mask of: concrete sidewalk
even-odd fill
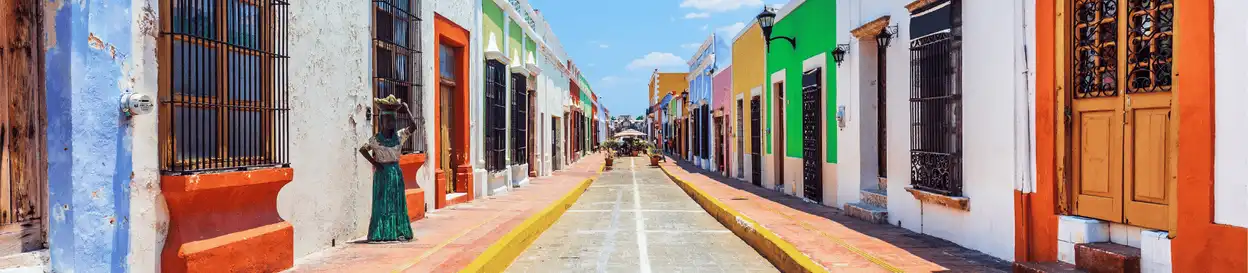
[[[838,209],[805,202],[798,198],[709,172],[703,171],[689,163],[668,158],[668,162],[659,163],[669,174],[692,185],[711,197],[746,216],[790,243],[800,252],[832,272],[864,272],[882,270],[913,272],[1009,272],[1011,268],[1007,262],[935,237],[916,233],[895,226],[873,224],[850,217]]]
[[[290,272],[456,272],[469,264],[492,244],[530,217],[540,212],[578,186],[583,181],[598,174],[604,160],[602,153],[594,153],[581,159],[564,171],[557,171],[553,176],[530,179],[531,183],[504,195],[485,198],[428,213],[426,218],[412,223],[416,240],[407,243],[371,244],[362,241],[351,242],[339,247],[322,251],[299,259]]]

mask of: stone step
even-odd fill
[[[844,210],[847,215],[873,223],[879,224],[883,224],[887,223],[887,211],[885,208],[864,203],[848,203],[844,205]]]
[[[1120,272],[1133,273],[1141,271],[1140,263],[1141,255],[1140,249],[1128,246],[1111,243],[1085,243],[1075,245],[1075,250],[1076,268],[1090,272]]]
[[[887,201],[887,192],[882,190],[868,189],[870,190],[862,190],[860,194],[862,201],[868,204],[878,207],[887,208],[888,199]]]
[[[1018,273],[1043,273],[1066,272],[1087,272],[1078,269],[1073,265],[1060,262],[1015,262],[1013,265],[1013,272]]]

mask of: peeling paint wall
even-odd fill
[[[133,131],[133,159],[134,177],[130,185],[131,204],[130,208],[131,220],[130,252],[127,262],[130,272],[159,272],[161,254],[169,226],[169,214],[161,190],[159,166],[158,125],[158,114],[149,114],[132,117]],[[131,61],[127,63],[125,70],[129,76],[125,83],[132,85],[134,92],[148,95],[154,98],[158,98],[159,70],[156,55],[157,40],[159,33],[159,0],[131,0],[129,4],[132,11],[130,18],[133,30],[128,41],[134,46],[130,52]]]
[[[357,239],[365,235],[371,210],[372,168],[358,153],[357,148],[368,140],[372,132],[368,112],[372,104],[370,44],[371,40],[370,3],[347,0],[297,1],[290,6],[289,36],[290,56],[290,103],[291,166],[295,171],[295,179],[278,193],[278,214],[293,225],[295,234],[295,257],[299,258],[320,250]]]
[[[130,247],[130,190],[132,171],[131,154],[131,120],[120,115],[118,99],[123,91],[133,87],[127,68],[134,64],[130,43],[132,31],[130,0],[100,0],[96,1],[44,1],[46,29],[46,72],[48,127],[49,238],[51,269],[55,272],[128,272],[126,261]]]

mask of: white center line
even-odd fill
[[[640,210],[643,212],[657,212],[661,213],[665,212],[678,213],[701,213],[706,212],[701,210],[675,210],[653,209],[648,210]],[[616,212],[616,210],[590,209],[577,209],[573,210],[568,210],[565,212],[583,212],[587,213],[592,212],[598,212],[602,213],[609,212]],[[639,212],[636,210],[626,209],[624,210],[617,210],[620,212]]]
[[[637,182],[635,168],[635,159],[630,158],[630,170],[632,177],[634,206],[634,210],[637,210],[636,215],[634,215],[638,246],[639,252],[639,266],[642,273],[651,273],[650,262],[648,256],[646,233],[644,229],[644,218],[640,200],[639,185]]]

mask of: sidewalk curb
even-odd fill
[[[579,185],[546,208],[528,218],[487,248],[485,251],[459,272],[502,272],[512,264],[541,234],[552,226],[579,198],[602,173],[605,167],[605,161],[596,174],[582,181]]]
[[[669,172],[666,167],[660,166],[663,172],[688,194],[692,198],[717,220],[761,254],[782,272],[828,272],[828,270],[814,261],[809,257],[799,251],[789,242],[781,238],[773,232],[744,215],[702,191],[695,186],[677,177]]]

